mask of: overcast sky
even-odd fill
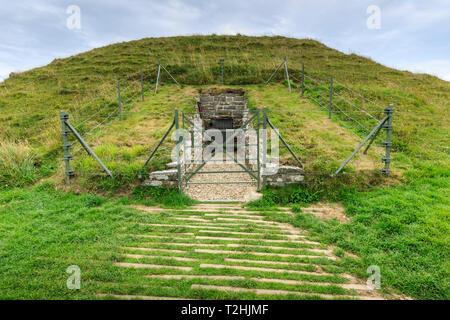
[[[48,64],[54,59],[68,56],[112,43],[150,37],[198,34],[211,34],[280,35],[299,38],[313,38],[346,53],[357,53],[371,58],[386,65],[400,69],[434,74],[450,82],[450,0],[292,0],[288,1],[276,0],[135,0],[118,1],[108,0],[0,0],[0,79],[6,78],[10,72],[21,71]],[[80,7],[80,21],[75,11],[67,10],[71,6]]]

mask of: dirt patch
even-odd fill
[[[344,223],[348,223],[352,220],[344,214],[345,210],[339,203],[334,203],[330,204],[326,203],[320,203],[306,208],[302,208],[303,213],[308,213],[322,219],[326,219],[330,220],[336,218],[339,222]]]

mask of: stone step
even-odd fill
[[[231,269],[249,271],[271,272],[278,273],[289,273],[305,275],[316,276],[333,276],[333,274],[324,272],[315,272],[296,270],[285,269],[281,269],[262,267],[250,267],[242,266],[228,265],[206,264],[200,264],[200,268],[206,269],[204,268],[225,269]]]
[[[357,284],[322,282],[316,282],[297,280],[293,280],[270,278],[261,278],[240,276],[214,275],[216,276],[202,275],[146,275],[145,278],[150,278],[172,280],[193,280],[197,279],[202,280],[202,279],[215,280],[226,280],[230,281],[239,280],[246,280],[246,279],[258,282],[269,283],[273,283],[293,285],[302,285],[309,284],[321,287],[333,286],[340,287],[347,290],[365,291],[374,292],[372,288],[369,287],[365,284]]]
[[[325,256],[313,256],[309,255],[291,254],[274,253],[262,252],[257,252],[235,251],[219,250],[207,249],[195,249],[195,252],[202,253],[216,254],[235,255],[246,255],[263,256],[267,256],[282,257],[291,258],[289,257],[297,258],[318,259],[323,259],[336,260],[336,258],[335,257]]]
[[[297,251],[297,250],[314,252],[317,253],[322,253],[326,255],[332,255],[332,251],[327,249],[322,249],[306,248],[298,247],[300,248],[286,247],[269,246],[255,245],[250,245],[244,244],[246,245],[236,244],[227,244],[227,247],[233,247],[237,248],[239,247],[254,248],[265,249],[278,250]]]
[[[226,258],[225,257],[224,261],[234,263],[247,263],[262,264],[262,265],[266,264],[275,265],[294,266],[312,266],[312,264],[305,263],[287,262],[274,261],[262,260],[241,259]]]
[[[216,290],[220,291],[237,292],[241,292],[254,293],[258,295],[290,295],[294,294],[295,295],[304,296],[319,297],[325,299],[358,299],[358,296],[351,296],[335,295],[319,293],[311,292],[290,291],[286,290],[261,289],[252,288],[254,289],[238,287],[222,286],[210,285],[192,284],[191,289]]]
[[[164,224],[154,224],[140,223],[138,224],[142,226],[161,227],[168,227],[181,228],[202,229],[213,229],[211,230],[201,230],[198,232],[212,232],[212,230],[223,230],[223,232],[219,231],[214,232],[217,233],[230,233],[233,231],[229,231],[235,229],[230,226],[222,226],[200,225],[186,225]],[[291,236],[284,233],[281,233],[278,235],[283,236]],[[249,234],[249,232],[240,232],[236,234]],[[275,229],[272,231],[278,231],[285,232],[284,230],[278,229],[279,230]],[[251,233],[254,234],[258,234],[256,233]]]
[[[199,218],[195,218],[187,217],[188,218],[180,217],[169,217],[174,219],[177,220],[190,221],[203,222],[207,223],[209,222],[213,222],[213,220],[203,219]]]
[[[180,250],[168,249],[154,248],[136,247],[120,247],[123,249],[128,250],[145,251],[158,251],[170,253],[186,253],[186,251]]]
[[[163,269],[167,268],[179,270],[184,271],[191,271],[194,269],[191,267],[186,267],[176,266],[164,265],[144,264],[134,263],[130,263],[119,262],[112,264],[115,266],[123,267],[127,268],[144,269]]]
[[[102,297],[113,297],[117,299],[128,300],[133,300],[137,299],[144,300],[190,300],[192,299],[187,299],[175,297],[154,296],[136,295],[127,295],[109,294],[99,293],[95,296]]]
[[[233,241],[258,241],[262,242],[281,243],[300,243],[311,244],[315,244],[315,242],[313,242],[306,240],[275,240],[256,238],[241,238],[223,237],[203,236],[195,236],[195,239],[202,240],[212,240]]]
[[[294,285],[312,284],[314,285],[333,286],[337,286],[347,290],[367,291],[371,291],[373,290],[366,285],[362,284],[352,284],[332,283],[312,282],[295,280],[277,279],[255,278],[251,278],[256,281],[270,283],[276,283]]]
[[[285,238],[294,239],[305,238],[305,236],[304,235],[300,235],[280,234],[273,233],[269,234],[268,233],[248,232],[243,232],[231,231],[223,230],[225,231],[207,230],[200,230],[197,232],[202,233],[209,233],[222,234],[241,235],[246,235],[265,236],[267,235],[285,237]]]
[[[211,207],[198,207],[197,205],[191,208],[179,209],[174,208],[172,209],[156,207],[151,207],[140,205],[130,205],[134,208],[142,211],[149,212],[167,212],[184,213],[188,214],[192,212],[209,212],[221,214],[223,215],[228,214],[238,215],[243,216],[252,214],[252,217],[257,216],[264,217],[261,211],[254,211],[229,207],[231,208],[215,207],[217,208]],[[289,210],[282,210],[278,213],[290,213]],[[277,213],[277,211],[273,211],[273,213]]]
[[[229,218],[225,218],[219,217],[215,219],[219,221],[230,221],[245,222],[261,223],[262,224],[275,225],[275,223],[273,222],[260,219],[243,219]]]
[[[195,222],[200,222],[195,225],[215,226],[234,227],[232,226],[241,227],[249,227],[247,226],[255,227],[261,229],[274,230],[281,229],[279,230],[284,230],[285,228],[281,226],[280,227],[275,224],[262,224],[244,223],[235,223],[231,222],[227,223],[219,222],[216,220],[211,220],[191,218],[185,218],[173,217],[173,219],[182,221]]]
[[[272,250],[302,251],[303,252],[314,252],[314,249],[308,248],[275,247],[271,246],[258,246],[254,245],[234,244],[220,244],[198,243],[178,243],[156,242],[152,242],[152,244],[159,245],[163,245],[185,247],[212,247],[247,248],[267,249]],[[322,258],[332,260],[337,260],[336,257],[329,255],[316,255],[288,254],[281,253],[246,251],[224,251],[223,254],[247,254],[258,255],[262,256],[265,255],[269,256],[271,255],[283,257],[288,257],[311,258],[309,259],[318,258]],[[169,249],[151,248],[136,248],[134,249],[146,251],[155,250],[171,252],[176,252],[176,250]],[[218,250],[210,250],[212,251],[220,251]],[[177,250],[183,252],[187,251]],[[197,250],[203,250],[202,248]],[[214,253],[216,252],[209,252]]]
[[[170,280],[180,280],[187,279],[185,280],[199,279],[220,280],[243,280],[247,279],[243,276],[219,276],[197,275],[146,275],[145,278],[163,279]]]
[[[199,261],[198,259],[188,258],[183,257],[165,256],[144,255],[137,254],[124,254],[125,257],[139,259],[146,259],[144,258],[153,259],[165,259],[170,260],[181,261],[194,262]]]
[[[154,238],[159,239],[163,238],[180,239],[185,239],[183,240],[190,239],[191,239],[196,236],[195,235],[194,233],[173,233],[173,235],[187,235],[191,237],[179,238],[173,237],[172,235],[164,236],[151,235],[135,234],[128,234],[128,236],[133,236],[141,238]]]
[[[209,217],[229,217],[227,216],[233,217],[235,216],[241,218],[242,220],[245,221],[248,219],[242,219],[242,218],[248,218],[256,220],[264,220],[264,218],[263,216],[255,215],[250,215],[246,214],[249,212],[224,212],[224,213],[204,214],[204,216]]]
[[[237,225],[242,224],[246,224],[259,226],[276,227],[280,226],[280,224],[272,221],[264,220],[244,219],[226,218],[218,217],[211,219],[206,219],[198,218],[198,216],[191,216],[185,217],[177,215],[172,215],[167,217],[169,218],[178,219],[182,219],[201,222],[212,223],[219,225],[229,224],[233,224]]]
[[[239,210],[249,212],[266,212],[291,211],[291,208],[287,207],[276,207],[276,210],[260,210],[262,211],[254,210],[249,210],[244,207],[243,207],[241,203],[232,204],[226,203],[228,204],[207,203],[202,203],[198,204],[195,204],[192,208],[206,209],[221,210]]]

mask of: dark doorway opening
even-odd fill
[[[213,128],[215,129],[224,130],[229,129],[233,129],[233,119],[231,118],[226,118],[224,119],[213,119]]]

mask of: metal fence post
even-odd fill
[[[257,109],[257,172],[257,190],[258,192],[261,190],[260,181],[261,172],[260,163],[260,120],[260,109]]]
[[[142,100],[143,102],[144,100],[144,86],[143,75],[143,71],[141,67],[140,72],[141,84]]]
[[[191,139],[191,143],[190,158],[191,159],[190,164],[195,164],[196,159],[195,146],[195,138],[194,134],[195,128],[194,126],[191,126],[192,130],[190,130]],[[186,187],[188,182],[186,178]]]
[[[263,137],[263,169],[262,176],[263,174],[262,188],[264,189],[266,185],[267,167],[267,109],[265,106],[263,109],[263,132],[264,130]]]
[[[390,169],[391,157],[390,157],[392,145],[392,140],[393,118],[394,108],[393,104],[390,104],[384,111],[385,113],[388,117],[387,123],[383,127],[386,131],[386,140],[382,143],[384,147],[385,145],[386,151],[386,153],[382,160],[385,164],[385,166],[382,170],[382,174],[389,175],[390,173]]]
[[[186,123],[185,125],[185,114],[183,110],[181,116],[182,120],[183,138],[183,165],[185,174],[186,174],[187,168],[187,154],[186,149],[187,149],[185,137],[184,135]]]
[[[224,85],[224,59],[222,58],[220,59],[220,63],[221,79],[221,85]]]
[[[177,171],[178,183],[179,193],[182,194],[181,168],[180,157],[180,147],[179,122],[178,109],[175,109],[174,119],[176,132],[176,142],[177,162]]]
[[[92,156],[102,167],[111,178],[113,178],[113,176],[111,172],[110,171],[95,153],[84,140],[82,137],[72,125],[67,121],[65,121],[66,128],[70,129],[70,130],[74,135],[75,137],[80,143],[88,154]]]
[[[69,118],[69,116],[66,112],[62,111],[60,111],[61,126],[62,130],[63,148],[64,153],[65,169],[66,181],[66,185],[70,186],[70,178],[74,175],[74,171],[71,169],[70,164],[70,160],[72,160],[74,156],[70,154],[69,151],[72,147],[72,146],[68,141],[67,137],[70,132],[66,127],[66,122]]]
[[[284,57],[285,73],[285,77],[288,82],[289,92],[292,92],[292,88],[291,87],[289,75],[288,71],[287,62],[287,57]]]
[[[333,76],[331,76],[330,81],[330,92],[329,96],[330,94],[329,110],[329,119],[331,119],[332,110],[333,98]]]
[[[117,88],[118,86],[118,103],[119,115],[119,119],[122,120],[122,113],[121,98],[120,81],[119,79],[118,83]]]
[[[301,94],[302,98],[304,96],[305,82],[305,68],[303,63],[302,66],[302,77],[301,90]]]
[[[158,62],[158,72],[157,76],[155,89],[155,93],[157,93],[158,89],[159,79],[160,79],[161,65],[159,59]]]

